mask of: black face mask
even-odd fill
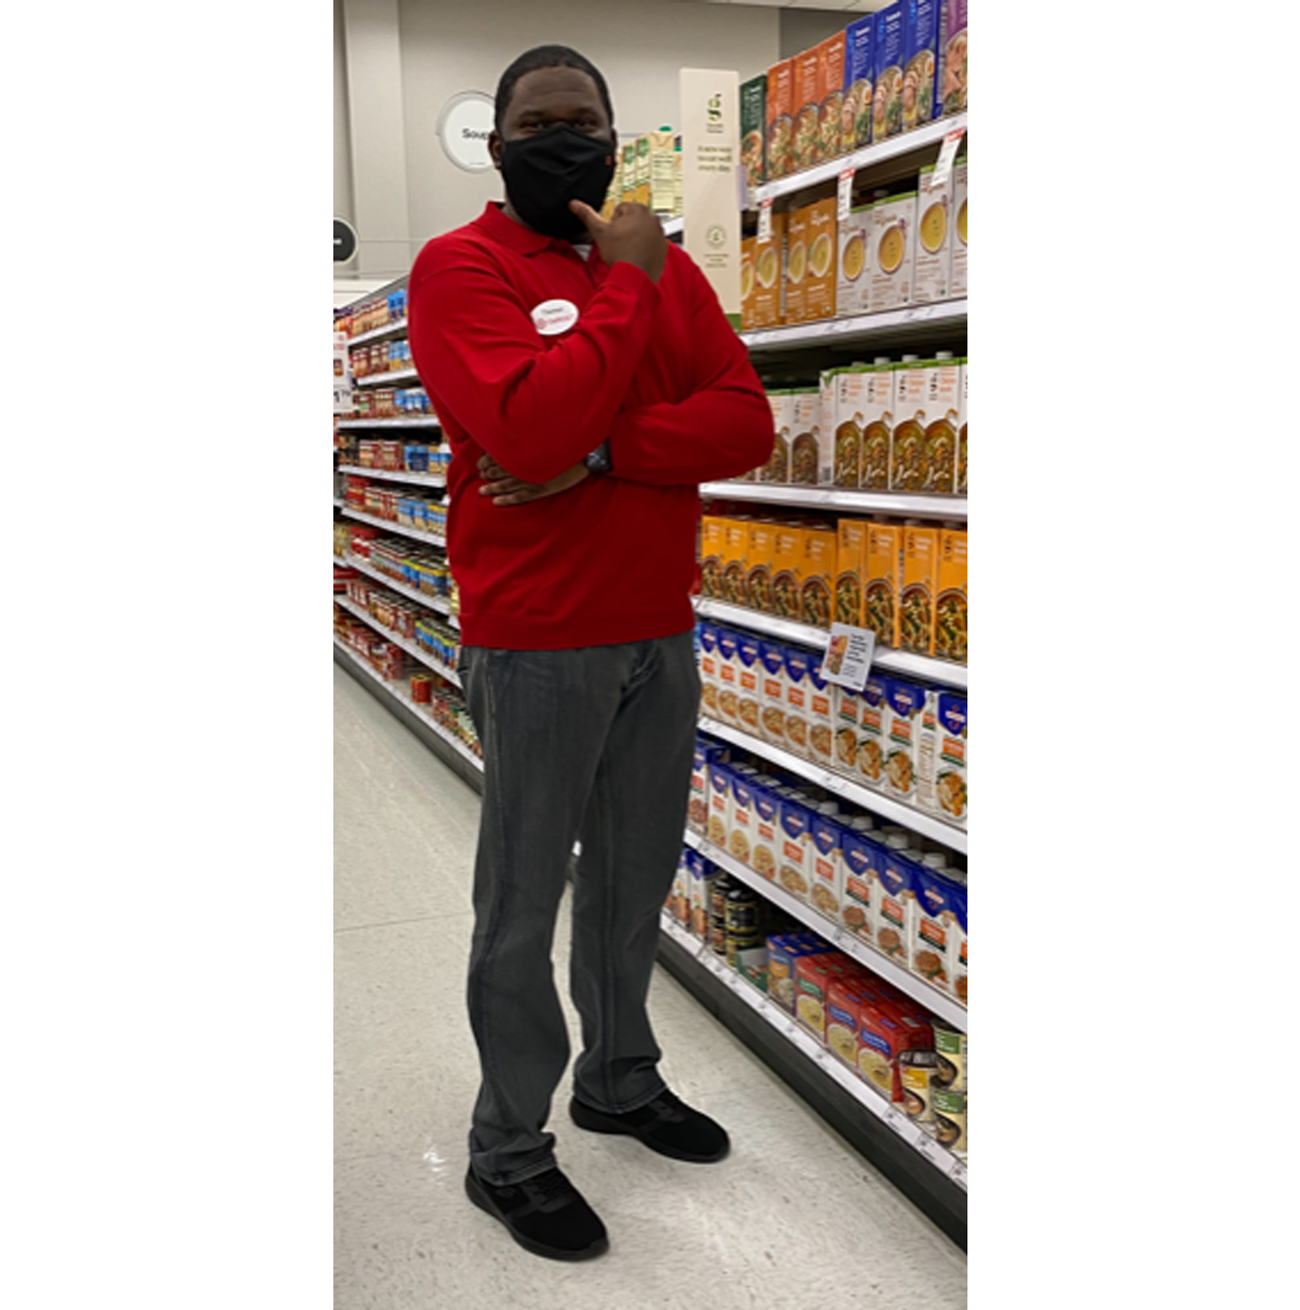
[[[551,237],[573,241],[582,237],[587,230],[582,220],[567,207],[571,200],[581,200],[599,212],[604,202],[615,171],[613,142],[595,138],[560,123],[537,134],[502,143],[501,169],[508,198],[521,219],[533,230]]]

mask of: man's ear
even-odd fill
[[[494,129],[489,133],[488,146],[495,168],[500,172],[501,166],[501,156],[503,148],[503,142],[498,132]]]

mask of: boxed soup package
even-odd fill
[[[807,900],[811,885],[811,816],[806,806],[797,799],[783,797],[780,802],[780,823],[782,836],[781,861],[777,880],[787,892],[803,901]]]
[[[756,238],[750,237],[742,239],[741,246],[740,279],[741,313],[742,330],[748,331],[753,330],[758,326],[754,316],[754,296],[756,285],[754,261],[754,254],[757,243]]]
[[[924,125],[938,116],[937,78],[939,59],[940,19],[943,0],[904,0],[904,61],[902,91],[902,127],[905,132]]]
[[[821,159],[819,129],[821,91],[818,48],[813,46],[793,58],[793,84],[794,121],[792,151],[792,169],[797,172],[818,163]]]
[[[785,649],[783,643],[764,639],[761,648],[761,734],[764,740],[781,747],[786,745],[785,727],[786,703]]]
[[[725,538],[724,520],[715,516],[704,516],[701,521],[701,595],[707,599],[722,599],[721,575]]]
[[[862,451],[860,471],[860,485],[864,490],[889,491],[890,459],[894,410],[894,376],[892,363],[886,357],[877,357],[874,364],[864,370],[863,394]]]
[[[941,110],[944,115],[963,113],[968,109],[967,84],[967,58],[968,0],[943,0],[942,16],[939,47],[940,65],[938,93]]]
[[[832,706],[835,734],[835,751],[834,768],[842,774],[852,774],[856,765],[861,709],[861,693],[850,688],[836,685],[833,690]]]
[[[712,623],[703,622],[698,626],[699,648],[699,671],[701,683],[701,706],[703,713],[714,718],[720,717],[719,704],[720,685],[719,680],[719,660],[717,648],[717,629]]]
[[[751,787],[753,815],[753,845],[752,866],[757,873],[769,880],[774,880],[778,866],[780,849],[779,798],[765,779],[752,780]]]
[[[792,171],[793,109],[793,60],[785,60],[771,67],[767,72],[765,153],[766,159],[766,179],[781,178]]]
[[[968,447],[967,443],[968,381],[969,359],[961,359],[958,448],[955,491],[960,496],[966,496],[968,492]]]
[[[808,257],[804,289],[804,316],[806,321],[834,317],[837,281],[836,270],[836,199],[832,197],[805,207],[808,224]]]
[[[790,448],[793,404],[791,392],[787,390],[767,391],[768,400],[772,411],[775,436],[773,451],[768,463],[760,470],[759,481],[774,483],[788,483],[790,475]]]
[[[858,982],[846,976],[831,980],[827,990],[826,1003],[826,1045],[835,1057],[857,1072],[859,1009],[862,999]]]
[[[917,741],[926,700],[926,688],[905,679],[892,677],[885,680],[884,727],[883,733],[885,754],[884,769],[885,790],[892,796],[910,802],[916,795]]]
[[[868,14],[852,22],[845,31],[844,88],[841,118],[841,148],[847,152],[870,144],[871,138],[874,77],[874,14]]]
[[[906,306],[912,303],[917,192],[889,195],[873,205],[873,247],[870,296],[873,313]]]
[[[915,304],[945,300],[950,293],[953,216],[953,180],[951,171],[943,183],[937,186],[933,185],[935,167],[931,165],[921,169],[917,208],[917,225],[912,299]]]
[[[829,529],[811,527],[804,530],[804,557],[800,593],[800,621],[813,627],[828,629],[831,621],[832,597],[836,574],[837,533]]]
[[[817,47],[818,61],[818,81],[820,94],[819,127],[819,153],[822,160],[835,159],[847,146],[842,144],[841,128],[846,47],[846,32],[839,31],[821,42]]]
[[[741,159],[746,172],[747,185],[757,188],[765,179],[764,143],[766,123],[767,77],[765,73],[744,83],[739,88],[740,106]]]
[[[804,562],[804,528],[778,524],[773,533],[772,572],[772,611],[775,617],[797,622],[800,620],[800,599]]]
[[[798,961],[804,957],[827,954],[830,948],[809,932],[769,936],[768,941],[769,971],[769,996],[786,1011],[793,1016],[796,1008],[795,979],[795,968]]]
[[[923,466],[925,491],[947,495],[955,492],[960,410],[961,363],[950,354],[942,352],[935,359],[927,362],[925,368],[925,417]]]
[[[809,225],[807,207],[789,211],[786,217],[786,233],[784,267],[784,314],[783,321],[787,324],[797,324],[805,321],[806,289],[805,284],[808,262]]]
[[[856,488],[861,485],[862,442],[867,410],[867,386],[868,366],[855,365],[837,370],[834,382],[834,417],[832,425],[833,441],[831,480],[836,487]]]
[[[833,982],[843,975],[832,965],[830,956],[802,956],[795,965],[796,1018],[800,1025],[821,1043],[825,1043],[827,993]]]
[[[955,691],[937,690],[930,693],[929,713],[925,715],[917,750],[917,803],[924,810],[948,821],[966,827],[968,811],[967,774],[967,699]]]
[[[898,645],[901,650],[928,656],[934,653],[934,619],[936,586],[938,573],[940,529],[913,525],[903,527],[899,606]]]
[[[950,295],[955,298],[966,296],[968,288],[967,207],[967,188],[968,166],[967,158],[963,156],[955,161],[952,176],[952,202],[954,215],[950,275]]]
[[[844,877],[841,849],[842,828],[835,818],[815,813],[812,820],[812,879],[811,904],[835,926],[839,926]]]
[[[751,860],[753,824],[751,781],[758,771],[751,766],[739,765],[733,766],[731,775],[728,818],[728,838],[727,849],[730,855],[743,864],[749,865]]]
[[[862,315],[871,312],[870,293],[871,285],[870,256],[873,249],[872,234],[872,205],[863,205],[851,209],[847,219],[839,223],[839,252],[835,307],[835,314],[842,317]]]
[[[727,603],[742,606],[748,606],[748,567],[749,523],[747,519],[731,518],[724,520],[724,539],[722,569],[722,599]]]
[[[729,817],[731,772],[729,765],[719,759],[711,762],[708,769],[709,781],[709,815],[707,823],[707,840],[720,849],[726,850]]]
[[[818,485],[821,456],[820,441],[821,395],[819,387],[793,389],[791,393],[791,482],[797,485]]]
[[[874,905],[878,897],[878,871],[884,857],[876,843],[861,833],[849,829],[842,835],[841,850],[844,869],[844,891],[842,900],[841,919],[843,927],[860,941],[873,942]]]
[[[887,680],[879,675],[869,675],[864,685],[859,710],[859,735],[857,753],[857,773],[863,784],[878,790],[883,789],[886,746],[885,732]]]
[[[753,251],[755,275],[755,283],[751,301],[751,318],[754,329],[769,328],[783,323],[785,308],[783,278],[785,255],[787,214],[774,212],[771,217],[771,232],[767,240],[762,241],[755,237]]]
[[[902,131],[902,110],[904,35],[904,18],[902,2],[896,1],[876,12],[873,37],[875,69],[872,123],[873,141],[880,142]]]
[[[803,758],[809,758],[809,698],[811,685],[809,679],[809,654],[801,649],[788,646],[785,650],[785,676],[786,710],[785,731],[786,747],[791,753]]]
[[[775,525],[761,520],[754,520],[749,523],[749,538],[747,560],[747,590],[750,607],[762,613],[772,613],[772,572],[774,552]]]
[[[755,735],[760,735],[760,682],[761,668],[760,655],[761,639],[754,633],[742,632],[738,634],[736,653],[737,667],[737,712],[739,727]]]
[[[891,838],[885,844],[880,875],[880,888],[875,921],[875,944],[878,949],[905,968],[909,967],[912,917],[912,909],[915,899],[913,862],[904,852],[896,847]]]
[[[967,661],[968,639],[968,608],[967,533],[963,530],[941,530],[939,537],[935,608],[934,653],[935,657],[962,663]]]
[[[837,525],[837,542],[833,621],[855,627],[862,627],[862,595],[868,522],[861,519],[839,519]]]
[[[732,630],[719,627],[717,631],[718,679],[719,685],[718,714],[721,721],[735,727],[739,727],[738,712],[738,681],[737,660],[738,634]]]
[[[809,656],[808,677],[808,698],[809,748],[808,755],[813,762],[828,768],[833,767],[834,761],[833,735],[834,731],[834,698],[835,684],[827,683],[820,675],[821,660],[817,654]]]
[[[894,418],[890,447],[890,491],[919,492],[925,489],[927,478],[925,463],[925,441],[928,362],[907,355],[894,369]]]
[[[886,647],[898,647],[898,589],[903,541],[901,525],[871,520],[868,525],[863,592],[863,626],[875,634],[877,644]]]

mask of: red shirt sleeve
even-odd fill
[[[428,268],[414,268],[410,285],[410,341],[413,360],[421,376],[436,377],[438,395],[458,424],[509,474],[527,482],[544,483],[580,462],[607,438],[610,426],[647,345],[660,293],[643,271],[629,263],[617,262],[584,308],[575,329],[561,341],[547,344],[540,338],[523,301],[486,254],[464,246],[456,251],[429,250]]]
[[[692,484],[735,477],[768,462],[775,439],[771,408],[745,348],[723,312],[713,288],[693,261],[684,259],[691,302],[692,394],[681,403],[661,403],[626,409],[614,418],[609,435],[612,476],[654,485]]]

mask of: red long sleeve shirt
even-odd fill
[[[673,245],[657,285],[632,263],[604,264],[595,248],[586,262],[570,245],[524,228],[491,203],[477,220],[425,244],[408,281],[412,357],[450,441],[448,556],[460,593],[464,644],[513,649],[564,649],[651,639],[691,629],[699,482],[736,476],[767,461],[773,445],[773,426],[762,386],[705,277],[685,253]],[[499,507],[480,494],[479,458],[485,452],[517,479],[543,483],[580,462],[608,439],[613,473],[588,477],[568,491],[524,505]]]

